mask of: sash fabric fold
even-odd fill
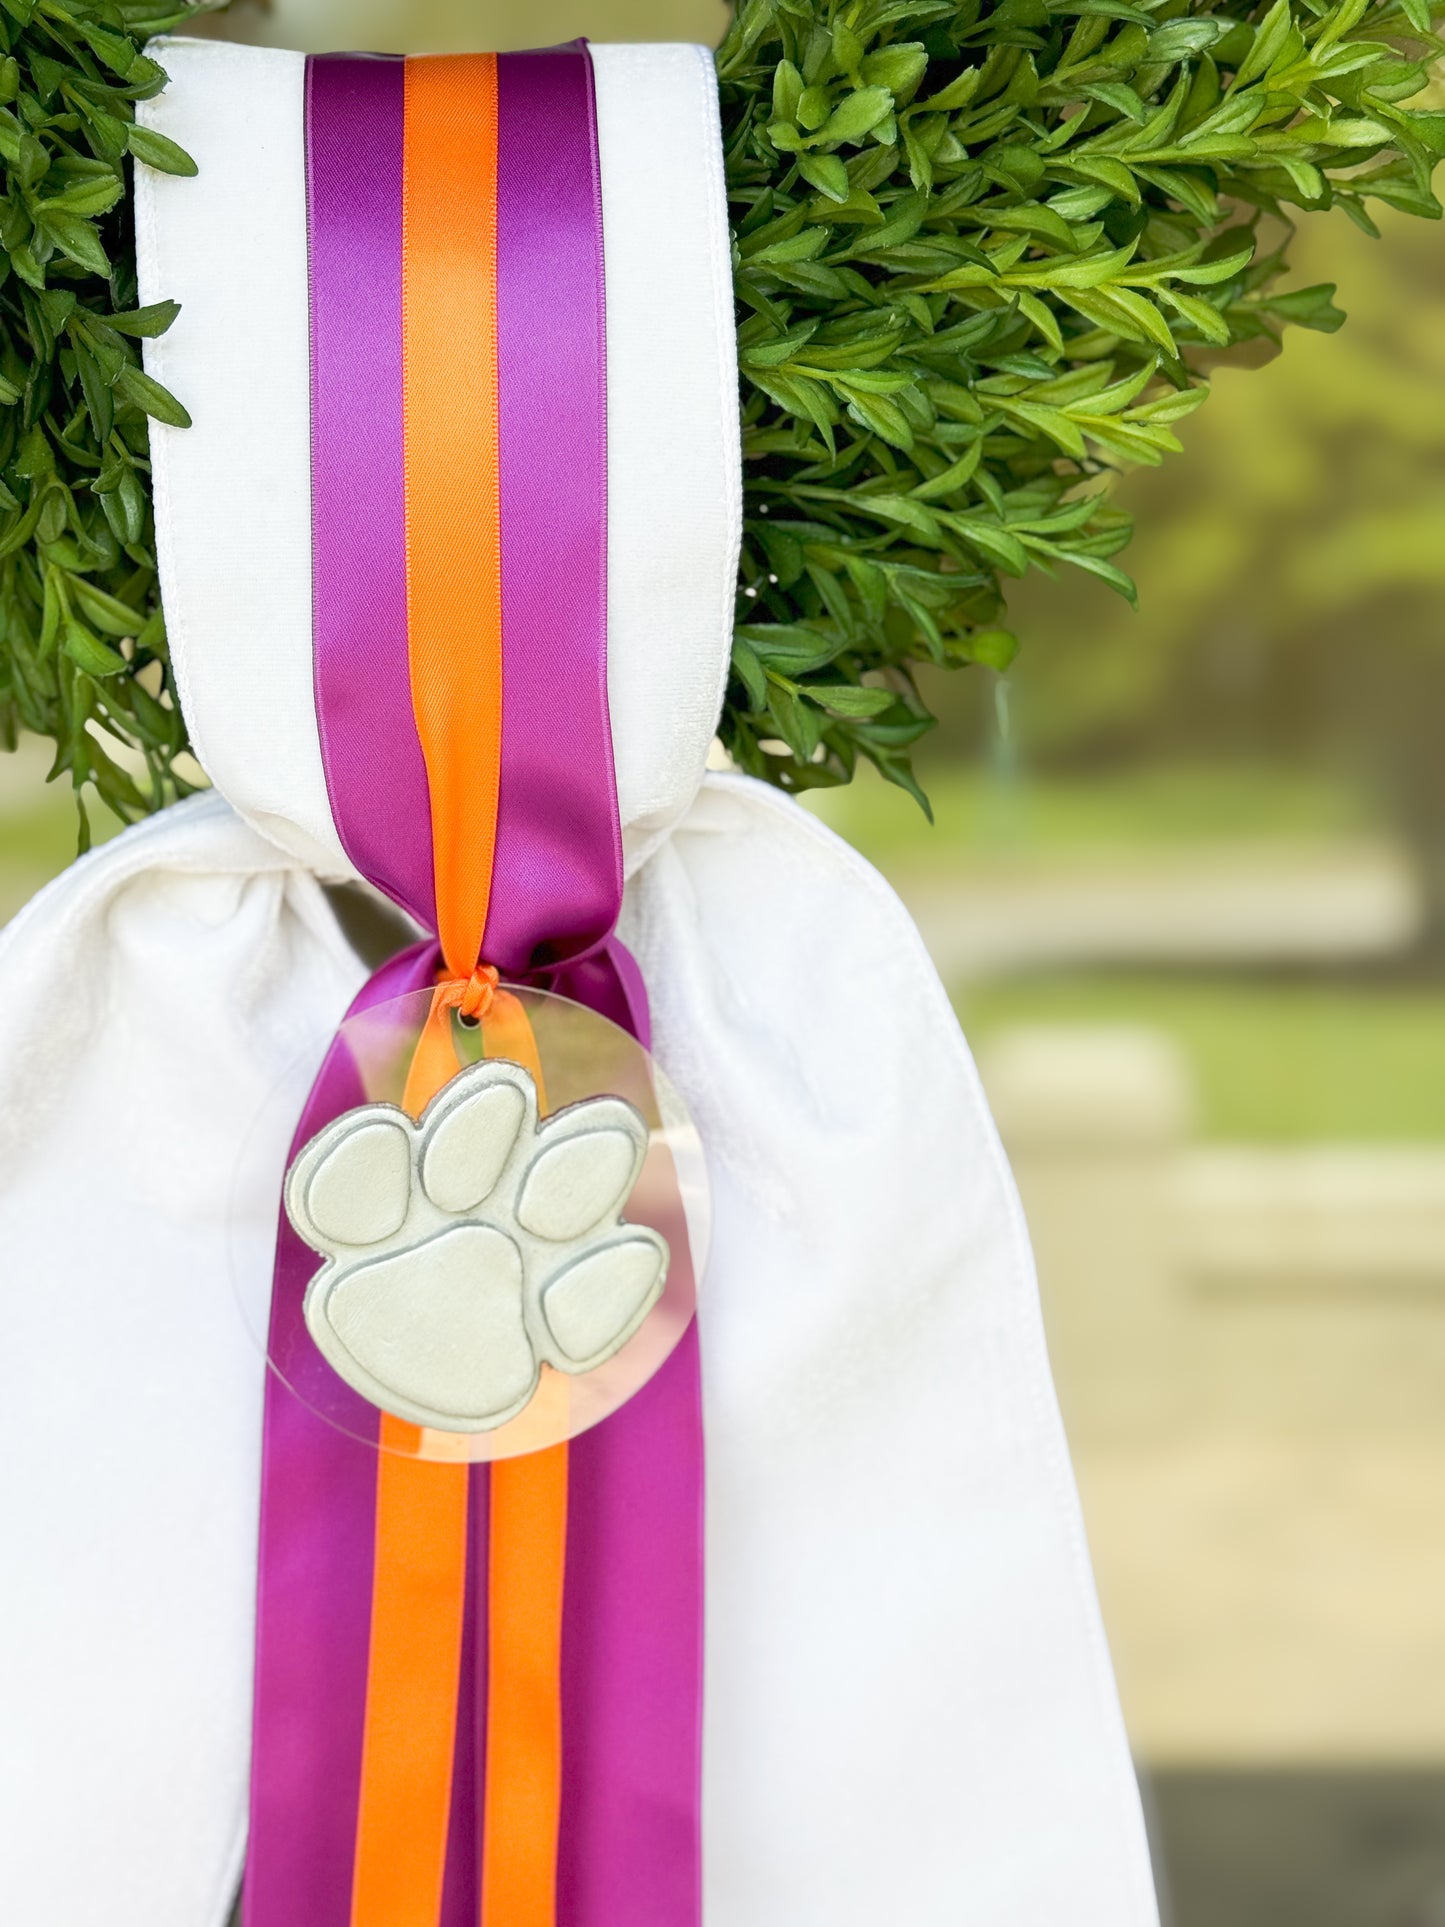
[[[614,935],[623,876],[606,686],[606,419],[603,243],[591,64],[582,44],[541,53],[416,59],[326,55],[309,62],[306,105],[311,300],[314,672],[323,761],[336,828],[359,870],[436,933],[375,973],[354,1009],[494,964],[507,979],[561,990],[648,1038],[642,982]],[[355,1401],[351,1436],[317,1417],[305,1398],[326,1371],[300,1315],[314,1259],[281,1219],[265,1417],[251,1829],[243,1915],[247,1927],[690,1927],[699,1922],[702,1488],[700,1384],[695,1326],[636,1398],[570,1446],[484,1467],[438,1465],[410,1456],[411,1430]],[[298,1146],[361,1096],[340,1040],[320,1071],[296,1134]]]

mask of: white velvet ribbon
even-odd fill
[[[596,47],[609,311],[610,693],[630,875],[622,931],[647,974],[657,1052],[704,1132],[716,1226],[701,1314],[707,1447],[706,1927],[1154,1927],[1144,1836],[1047,1361],[1018,1202],[964,1042],[915,930],[881,878],[791,801],[742,778],[702,774],[726,668],[739,513],[736,390],[715,99],[703,49]],[[180,41],[161,51],[175,83],[143,116],[197,154],[198,182],[138,175],[142,299],[178,296],[185,310],[147,362],[190,406],[197,427],[154,436],[165,601],[192,734],[218,789],[128,833],[67,871],[0,936],[0,1278],[10,1337],[0,1359],[0,1918],[77,1927],[222,1927],[243,1854],[262,1362],[234,1301],[267,1277],[287,1123],[362,971],[340,937],[315,877],[348,874],[321,783],[311,696],[304,218],[299,57]]]

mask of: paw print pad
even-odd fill
[[[299,1236],[326,1259],[305,1293],[304,1315],[315,1343],[335,1371],[369,1402],[420,1425],[464,1434],[491,1431],[521,1413],[537,1388],[543,1363],[572,1376],[592,1371],[614,1356],[637,1331],[662,1294],[669,1261],[668,1243],[656,1231],[621,1220],[647,1152],[648,1126],[633,1106],[616,1097],[589,1098],[539,1122],[536,1084],[523,1066],[493,1059],[454,1077],[416,1122],[391,1104],[366,1104],[333,1121],[300,1152],[287,1178],[286,1209]]]

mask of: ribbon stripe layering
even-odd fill
[[[305,99],[311,327],[314,680],[327,794],[355,867],[436,935],[378,969],[352,1009],[436,985],[435,1009],[486,1004],[494,972],[585,1002],[647,1043],[646,994],[613,932],[622,896],[621,842],[607,703],[605,288],[591,58],[581,44],[540,53],[416,58],[325,56],[309,61]],[[415,1429],[356,1400],[352,1436],[316,1416],[304,1396],[325,1366],[301,1316],[314,1257],[282,1220],[275,1281],[266,1405],[247,1927],[696,1927],[699,1915],[703,1447],[695,1324],[640,1394],[572,1444],[471,1468],[417,1458]],[[339,1039],[318,1076],[296,1134],[297,1146],[361,1098],[356,1074]],[[419,1110],[456,1066],[421,1041],[408,1084],[407,1107]],[[528,1062],[527,1025],[517,1021],[511,1054]]]

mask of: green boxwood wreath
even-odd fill
[[[723,740],[739,766],[792,790],[848,780],[861,756],[917,795],[909,752],[932,722],[912,675],[917,664],[1007,666],[1018,644],[1006,625],[1006,582],[1033,567],[1083,569],[1132,599],[1118,556],[1131,527],[1109,499],[1110,472],[1175,451],[1174,425],[1205,398],[1207,361],[1293,323],[1329,331],[1341,323],[1329,285],[1281,293],[1293,210],[1341,206],[1371,233],[1370,201],[1438,219],[1430,174],[1445,145],[1445,115],[1417,106],[1442,51],[1429,0],[1216,0],[849,0],[744,0],[718,55],[735,257],[745,454],[745,538]],[[137,308],[127,169],[195,170],[176,146],[133,125],[134,104],[165,84],[144,43],[205,9],[155,0],[0,0],[0,740],[12,748],[22,730],[52,739],[81,806],[87,784],[122,818],[134,819],[184,793],[185,731],[170,679],[154,559],[146,417],[185,425],[185,406],[143,373],[137,341],[170,325],[174,304]]]

